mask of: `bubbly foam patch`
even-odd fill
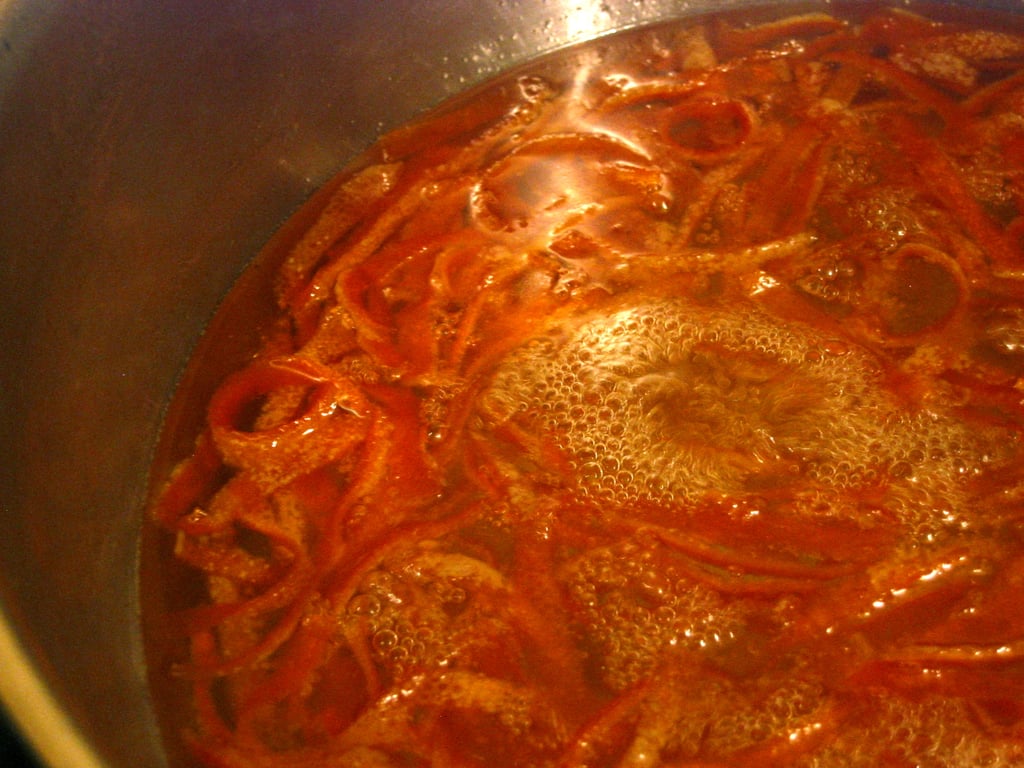
[[[846,493],[882,484],[890,489],[887,504],[923,537],[959,524],[955,509],[964,492],[962,481],[986,459],[984,441],[951,416],[931,410],[911,411],[882,385],[882,370],[867,352],[822,336],[811,328],[779,321],[757,311],[706,310],[671,301],[628,308],[591,320],[563,340],[541,339],[517,352],[498,370],[484,404],[498,419],[526,414],[557,438],[573,462],[582,495],[624,505],[642,501],[666,504],[689,503],[711,493],[742,494],[793,483],[817,490],[838,505]]]
[[[508,588],[499,572],[477,559],[445,551],[427,544],[419,550],[405,553],[408,558],[398,570],[382,566],[369,572],[347,606],[347,619],[354,631],[366,634],[375,661],[395,679],[401,679],[412,670],[445,665],[446,660],[465,650],[464,643],[480,641],[482,632],[476,622],[488,600],[504,593]],[[490,628],[496,638],[506,631],[507,627],[496,625]]]
[[[728,603],[714,591],[661,565],[653,549],[633,540],[626,540],[613,546],[592,550],[571,563],[563,574],[570,598],[583,618],[582,632],[595,657],[600,660],[598,674],[611,689],[621,691],[648,678],[665,653],[721,647],[733,643],[744,627],[743,606],[738,603]]]
[[[919,701],[900,699],[893,696],[882,696],[872,700],[871,709],[859,727],[848,727],[838,741],[800,764],[809,768],[832,768],[837,765],[852,768],[867,768],[885,764],[927,766],[938,768],[1007,768],[1024,764],[1024,748],[1010,741],[995,741],[978,734],[967,705],[961,701],[937,698],[926,698]]]

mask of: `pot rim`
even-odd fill
[[[82,768],[103,768],[102,762],[79,731],[75,727],[66,710],[62,708],[37,671],[28,654],[15,635],[8,618],[0,608],[0,669],[4,670],[0,678],[0,702],[28,748],[46,765]]]

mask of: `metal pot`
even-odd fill
[[[0,0],[0,470],[0,698],[44,760],[54,766],[160,766],[166,764],[148,696],[138,620],[137,558],[148,467],[166,402],[190,352],[226,290],[275,229],[328,177],[379,134],[465,87],[538,53],[645,21],[752,3],[748,0],[634,0],[581,2],[565,0],[388,0],[292,0],[276,3],[128,0],[88,3]],[[1011,9],[1016,0],[990,2]]]

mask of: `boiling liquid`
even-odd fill
[[[173,702],[189,754],[212,765],[474,766],[891,765],[1007,766],[1024,764],[1024,626],[1016,603],[1024,573],[1021,536],[1022,204],[1024,197],[1024,38],[884,9],[848,19],[817,14],[761,23],[724,18],[660,27],[593,43],[510,76],[426,121],[383,138],[274,249],[273,312],[253,360],[215,389],[195,453],[182,462],[154,504],[166,560],[151,561],[154,684]],[[191,381],[211,381],[199,357]]]

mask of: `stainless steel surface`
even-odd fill
[[[0,511],[0,695],[43,756],[54,766],[160,766],[164,763],[149,707],[137,622],[136,557],[147,469],[162,413],[183,363],[225,291],[277,226],[322,182],[379,133],[488,75],[537,53],[636,23],[706,9],[706,0],[570,1],[547,0],[341,1],[292,0],[288,2],[100,0],[0,0]]]

